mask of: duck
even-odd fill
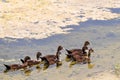
[[[66,49],[66,50],[68,54],[65,55],[67,55],[66,60],[69,59],[67,60],[71,60],[72,59],[70,54],[75,55],[87,55],[87,51],[85,50],[88,50],[88,45],[90,45],[90,42],[89,41],[85,41],[83,46],[82,49],[72,49],[70,50]]]
[[[27,63],[25,64],[20,65],[22,64],[13,64],[9,65],[5,64],[3,65],[7,68],[6,69],[5,71],[14,70],[25,69],[26,68],[28,64]]]
[[[56,64],[56,66],[57,66],[61,65],[60,61],[60,57],[59,59],[61,52],[60,51],[64,48],[62,46],[58,46],[56,54],[54,55],[50,54],[52,55],[46,55],[42,57],[41,58],[42,61],[46,60],[44,61],[46,61],[46,65],[49,65],[47,66],[51,65]]]
[[[31,66],[40,64],[39,57],[43,54],[41,52],[37,52],[36,56],[37,60],[30,60],[32,59],[28,56],[25,57],[24,60],[22,59],[19,60],[24,64],[26,64],[27,63],[29,67],[33,67]]]
[[[91,54],[91,53],[95,52],[94,51],[91,47],[88,52],[88,55],[81,55],[83,56],[77,55],[72,55],[72,59],[73,61],[71,63],[72,65],[78,63],[85,63],[83,64],[87,63],[90,64],[91,62],[91,58],[90,60]],[[75,52],[74,51],[74,53],[75,53]]]

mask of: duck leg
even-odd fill
[[[65,49],[69,55],[70,54],[73,52],[69,51],[71,50]]]
[[[43,71],[44,70],[45,70],[49,67],[49,63],[44,63]]]
[[[72,60],[72,55],[70,54],[66,54],[66,58],[65,61],[68,62]]]
[[[45,58],[44,59],[44,63],[45,61],[44,65],[43,70],[46,70],[49,66],[50,65],[49,61]]]
[[[56,67],[60,67],[62,64],[62,62],[61,61],[57,61],[56,63]]]
[[[71,67],[77,63],[75,58],[72,56],[71,55],[72,61],[73,62],[71,62],[69,67]]]

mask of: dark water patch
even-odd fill
[[[119,24],[120,26],[120,19],[104,20],[93,20],[89,19],[88,21],[82,23],[78,23],[80,24],[76,26],[77,25],[72,25],[68,26],[68,28],[72,28],[74,29],[69,31],[73,32],[72,31],[76,32],[77,31],[81,31],[81,28],[84,28],[82,27],[86,28],[96,26],[96,28],[100,28],[98,27],[102,26],[106,27],[111,26],[116,27],[114,26]],[[96,32],[94,29],[93,32]]]
[[[120,14],[120,8],[109,8],[113,14],[114,13]]]
[[[5,38],[0,38],[0,44],[4,45],[13,46],[28,46],[39,45],[43,46],[41,45],[46,45],[50,43],[54,42],[54,40],[58,39],[62,39],[62,36],[64,35],[62,35],[56,34],[58,35],[54,35],[50,37],[42,39],[35,39],[23,38],[21,39],[17,38],[19,39],[7,37]]]
[[[59,44],[64,44],[66,41],[66,45],[69,41],[69,39],[72,40],[73,40],[74,37],[74,40],[78,38],[79,39],[82,41],[85,39],[81,39],[85,37],[81,37],[81,38],[79,37],[83,35],[80,34],[83,33],[85,34],[85,32],[87,36],[88,35],[87,32],[87,30],[83,29],[85,30],[81,30],[81,28],[86,28],[86,29],[91,27],[96,26],[96,29],[92,29],[91,32],[91,33],[96,34],[97,32],[97,30],[95,30],[101,26],[104,27],[108,27],[109,30],[109,26],[114,28],[119,25],[120,25],[120,19],[106,20],[91,20],[91,19],[87,21],[82,23],[78,23],[81,25],[70,25],[66,27],[62,28],[63,29],[68,28],[72,28],[72,30],[67,31],[71,33],[67,34],[58,34],[51,36],[47,38],[41,39],[33,39],[25,38],[19,39],[7,37],[5,38],[0,38],[0,44],[10,46],[14,46],[12,47],[19,46],[42,46],[56,43]],[[110,32],[108,32],[105,37],[106,38],[116,38],[116,35],[114,33]],[[100,36],[96,37],[97,40],[104,39],[104,37]],[[67,42],[66,39],[68,39],[68,40]]]

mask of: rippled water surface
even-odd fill
[[[89,80],[93,77],[95,77],[99,73],[103,72],[110,73],[114,75],[116,75],[116,73],[114,71],[114,66],[117,64],[119,64],[120,56],[119,52],[120,48],[120,42],[119,44],[120,38],[120,21],[119,19],[116,19],[112,20],[103,20],[105,21],[99,20],[95,21],[91,20],[88,21],[80,24],[79,26],[73,26],[75,25],[67,26],[74,29],[69,31],[71,33],[64,35],[56,35],[43,39],[28,39],[30,38],[24,39],[16,39],[7,37],[3,39],[0,39],[0,80],[62,80]],[[70,62],[66,62],[65,60],[65,56],[66,52],[65,50],[62,51],[61,58],[62,63],[63,63],[61,67],[57,68],[56,67],[55,65],[51,65],[47,70],[43,70],[41,64],[41,69],[36,69],[35,66],[31,68],[26,71],[20,70],[16,71],[12,71],[5,73],[3,73],[3,72],[5,68],[3,65],[4,64],[10,64],[17,63],[21,64],[22,63],[18,60],[20,59],[27,55],[31,56],[33,60],[34,58],[35,60],[35,53],[39,51],[43,53],[43,55],[50,54],[55,54],[56,50],[58,45],[62,45],[63,47],[68,49],[77,48],[81,48],[83,44],[86,40],[90,41],[91,45],[88,47],[92,47],[93,48],[95,52],[92,54],[92,58],[91,56],[93,66],[91,68],[86,64],[77,64],[71,67],[69,66]],[[96,78],[93,79],[97,80]]]

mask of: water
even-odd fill
[[[0,46],[1,50],[0,51],[0,70],[1,74],[0,79],[3,80],[15,80],[19,78],[19,80],[40,80],[38,79],[45,80],[53,80],[58,79],[56,80],[61,80],[61,77],[63,77],[63,80],[81,80],[88,79],[99,73],[106,71],[107,73],[111,73],[115,75],[114,70],[114,65],[118,63],[120,58],[119,59],[120,53],[119,55],[120,43],[119,44],[120,36],[120,23],[119,25],[120,20],[118,19],[116,19],[112,20],[98,21],[90,20],[88,21],[83,23],[79,23],[81,24],[77,26],[67,26],[74,29],[68,34],[55,35],[44,39],[16,39],[15,41],[9,42],[9,40],[15,40],[11,38],[1,39],[0,41],[1,45]],[[25,71],[18,70],[20,71],[12,71],[7,73],[3,73],[4,69],[5,69],[3,65],[3,64],[22,63],[18,60],[21,58],[22,58],[27,55],[31,56],[34,60],[35,58],[35,53],[39,51],[43,53],[43,55],[50,54],[55,54],[56,50],[58,45],[62,45],[63,47],[68,49],[77,48],[81,48],[81,47],[86,40],[90,41],[91,42],[91,46],[95,51],[92,55],[92,64],[94,64],[94,67],[91,69],[89,69],[87,64],[77,64],[70,68],[69,65],[70,63],[65,61],[65,55],[66,51],[63,50],[61,55],[61,59],[63,63],[63,64],[60,68],[56,68],[55,65],[50,66],[47,70],[37,69],[34,67],[30,68],[30,72],[29,70],[27,74]]]
[[[0,16],[0,80],[62,80],[76,80],[100,80],[98,79],[107,80],[119,80],[118,76],[120,76],[115,72],[119,73],[119,69],[115,69],[115,66],[120,64],[119,62],[120,58],[119,50],[120,50],[120,22],[120,0],[101,0],[103,1],[94,0],[91,2],[88,0],[61,0],[39,0],[37,1],[33,0],[29,1],[25,0],[23,1],[5,0],[0,1],[1,6],[0,11],[1,15]],[[92,66],[85,64],[77,64],[71,67],[70,66],[70,62],[65,62],[65,57],[66,51],[64,50],[62,51],[61,58],[63,65],[57,69],[55,65],[50,66],[47,70],[43,70],[41,64],[41,69],[36,69],[36,66],[32,67],[27,70],[9,71],[11,72],[4,73],[5,68],[2,64],[11,64],[16,63],[21,64],[20,59],[26,56],[30,56],[32,59],[36,59],[35,56],[38,51],[42,52],[43,55],[51,54],[55,54],[58,45],[62,45],[64,48],[68,49],[77,48],[81,48],[83,44],[86,40],[90,41],[91,45],[89,47],[93,48],[95,52],[91,55],[92,62]]]

